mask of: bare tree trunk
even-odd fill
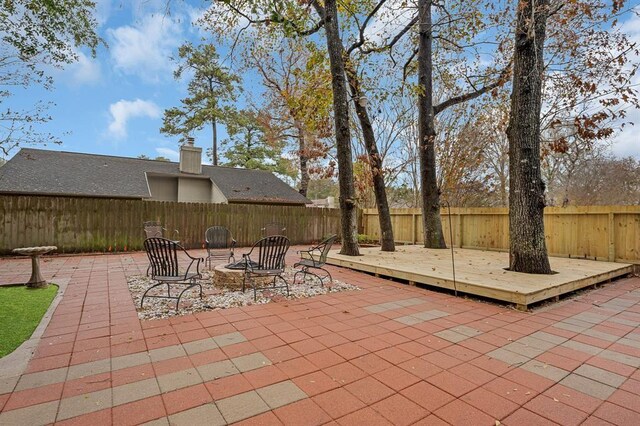
[[[419,85],[418,104],[418,125],[420,168],[420,175],[422,194],[422,202],[424,237],[424,246],[428,248],[446,248],[440,216],[440,192],[437,184],[435,146],[435,115],[433,105],[433,92],[432,75],[433,71],[432,52],[432,44],[433,38],[432,29],[431,0],[418,0],[419,24],[418,80]]]
[[[307,196],[309,181],[310,180],[308,168],[308,159],[306,151],[306,147],[305,136],[302,124],[297,120],[295,120],[295,124],[296,130],[298,134],[299,150],[299,156],[300,175],[301,177],[299,191],[300,194],[306,197]]]
[[[325,29],[332,79],[335,131],[336,137],[340,193],[339,202],[341,213],[342,245],[341,254],[356,256],[359,255],[359,247],[357,241],[357,210],[353,178],[353,164],[350,135],[349,120],[348,94],[346,86],[343,47],[339,32],[336,0],[326,0],[323,12],[316,1],[314,5],[322,17],[324,11]]]
[[[506,179],[504,175],[499,176],[500,182],[500,206],[502,207],[506,207],[508,202],[507,197],[507,184]]]
[[[215,119],[212,119],[212,162],[214,166],[218,165],[217,141],[217,123]]]
[[[383,169],[382,158],[378,150],[372,125],[366,106],[360,102],[364,95],[361,91],[359,82],[353,65],[347,60],[345,66],[347,70],[347,77],[356,112],[362,129],[364,142],[367,152],[372,173],[372,177],[381,233],[381,251],[387,251],[391,252],[395,251],[395,246],[393,230],[390,211],[388,203],[383,173]]]
[[[544,233],[543,213],[545,205],[544,194],[545,186],[541,176],[540,157],[540,123],[542,80],[544,71],[543,50],[549,0],[520,0],[518,5],[515,41],[513,84],[511,103],[511,110],[507,134],[509,141],[509,162],[510,180],[509,203],[510,233],[510,270],[518,272],[545,274],[552,273],[548,259]]]

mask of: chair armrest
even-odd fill
[[[297,252],[301,254],[301,258],[305,258],[302,255],[306,253],[310,259],[311,260],[315,263],[317,262],[315,255],[314,257],[314,252],[318,249],[315,247],[313,247],[307,250],[301,250]]]
[[[251,260],[250,257],[251,252],[242,255],[245,263],[245,269],[244,267],[245,272],[250,271],[248,272],[253,272],[253,265]]]
[[[196,273],[200,276],[201,274],[199,270],[200,263],[204,261],[204,258],[191,256],[183,247],[181,247],[184,253],[191,260],[185,272],[185,277],[188,276],[189,272],[191,269],[195,261],[196,262],[197,260],[196,267]]]
[[[231,248],[232,248],[236,247],[237,241],[234,239],[233,238],[231,244]]]
[[[191,260],[191,261],[185,272],[185,280],[189,273],[190,271],[193,266],[194,262],[198,262],[196,264],[196,274],[201,277],[201,274],[199,270],[200,263],[205,259],[201,258],[194,258],[187,254]]]

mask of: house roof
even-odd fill
[[[118,198],[151,198],[146,175],[151,174],[180,177],[203,177],[211,179],[218,187],[230,203],[237,202],[292,204],[306,204],[311,202],[270,172],[218,166],[202,165],[202,175],[180,173],[179,163],[123,157],[23,148],[10,160],[0,168],[0,193],[99,197]]]

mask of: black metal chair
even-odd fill
[[[294,275],[293,281],[295,284],[298,274],[303,274],[303,283],[307,275],[313,275],[320,280],[321,286],[324,286],[324,281],[327,277],[331,283],[332,281],[332,277],[329,271],[324,268],[328,253],[336,239],[338,235],[331,235],[319,244],[306,250],[299,251],[301,258],[298,262],[294,264],[294,268],[301,267]],[[309,270],[310,269],[316,269],[324,272],[327,275],[321,276]]]
[[[205,239],[207,252],[207,256],[205,259],[205,267],[208,261],[209,269],[212,267],[212,259],[221,260],[225,260],[229,262],[235,262],[234,249],[236,245],[236,241],[232,236],[231,232],[225,227],[219,226],[214,226],[207,229],[205,233]]]
[[[144,241],[144,247],[150,261],[151,279],[158,282],[145,291],[142,297],[140,305],[142,309],[145,297],[153,297],[160,298],[177,299],[176,306],[176,312],[178,309],[181,297],[186,291],[196,286],[200,287],[200,298],[202,298],[202,286],[197,282],[197,278],[201,278],[199,266],[203,259],[190,256],[184,248],[174,241],[163,238],[149,238]],[[167,295],[148,295],[147,293],[154,288],[166,284],[167,286]],[[187,286],[176,296],[171,294],[171,284],[183,285]],[[184,259],[188,264],[185,271],[181,273],[180,264],[180,259]],[[195,264],[195,271],[192,270]]]
[[[169,231],[161,225],[159,221],[143,221],[144,231],[147,238],[165,238],[165,233]],[[172,240],[177,242],[179,239],[179,230],[172,230]]]
[[[165,233],[169,231],[161,225],[159,221],[144,221],[143,225],[146,238],[165,238]],[[179,243],[179,234],[178,230],[174,230],[172,234],[175,238],[172,238],[172,241]],[[151,266],[150,264],[146,271],[146,275],[149,276]]]
[[[256,283],[256,278],[263,277],[273,277],[273,286],[262,286],[261,290],[281,288],[285,288],[287,296],[289,295],[289,287],[286,279],[282,276],[285,268],[285,257],[290,245],[289,239],[281,235],[275,235],[262,238],[253,245],[249,253],[243,254],[244,268],[244,273],[242,290],[244,293],[248,280],[254,291],[254,300],[257,300],[257,293],[258,287]],[[283,284],[275,285],[279,278]]]
[[[267,223],[262,229],[261,228],[263,237],[266,237],[276,235],[286,235],[286,227],[282,224],[277,222],[273,222],[271,223]]]

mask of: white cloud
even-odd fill
[[[640,160],[640,113],[637,112],[628,118],[636,125],[629,125],[625,127],[623,131],[618,134],[614,139],[612,146],[612,150],[615,155],[619,157],[626,157],[631,156]]]
[[[189,5],[186,6],[186,11],[188,15],[191,26],[196,27],[200,24],[198,23],[207,17],[206,16],[211,10],[215,9],[215,3],[213,3],[205,8],[194,7]]]
[[[94,16],[99,26],[104,25],[109,18],[111,13],[111,0],[94,0],[95,4],[96,4],[95,8],[95,12]]]
[[[638,40],[640,36],[640,16],[637,14],[640,14],[640,6],[638,6],[633,9],[633,13],[630,14],[630,18],[622,24],[621,29],[622,31],[631,36],[634,40]]]
[[[175,150],[169,149],[170,148],[157,147],[155,150],[158,155],[167,158],[172,161],[179,161],[179,152]]]
[[[113,136],[120,139],[126,137],[127,133],[127,124],[130,118],[140,117],[159,118],[161,115],[161,110],[154,102],[137,99],[133,101],[122,100],[110,105],[109,109],[111,116],[111,121],[108,127],[108,132]]]
[[[386,2],[380,9],[374,18],[366,28],[364,35],[367,42],[377,45],[381,45],[388,41],[393,37],[413,19],[417,10],[413,4],[409,4],[404,0],[392,0]]]
[[[101,67],[99,62],[95,59],[88,56],[81,52],[77,52],[78,57],[78,61],[71,65],[68,68],[71,73],[72,79],[72,84],[76,85],[93,84],[99,82],[102,77]]]
[[[627,111],[627,117],[621,121],[634,123],[634,125],[626,125],[621,132],[614,137],[612,147],[614,154],[621,157],[632,156],[640,160],[640,110],[630,107]],[[640,16],[634,13],[632,13],[630,18],[621,25],[621,29],[629,38],[633,42],[640,45]],[[640,86],[640,74],[636,74],[630,83],[636,87]],[[636,13],[640,13],[640,5],[634,9]]]
[[[107,30],[111,44],[110,52],[116,68],[127,74],[139,75],[144,80],[155,82],[162,79],[171,78],[172,63],[169,58],[174,49],[178,47],[182,40],[182,24],[179,18],[166,16],[162,14],[144,16],[139,22],[132,26],[124,26]]]

